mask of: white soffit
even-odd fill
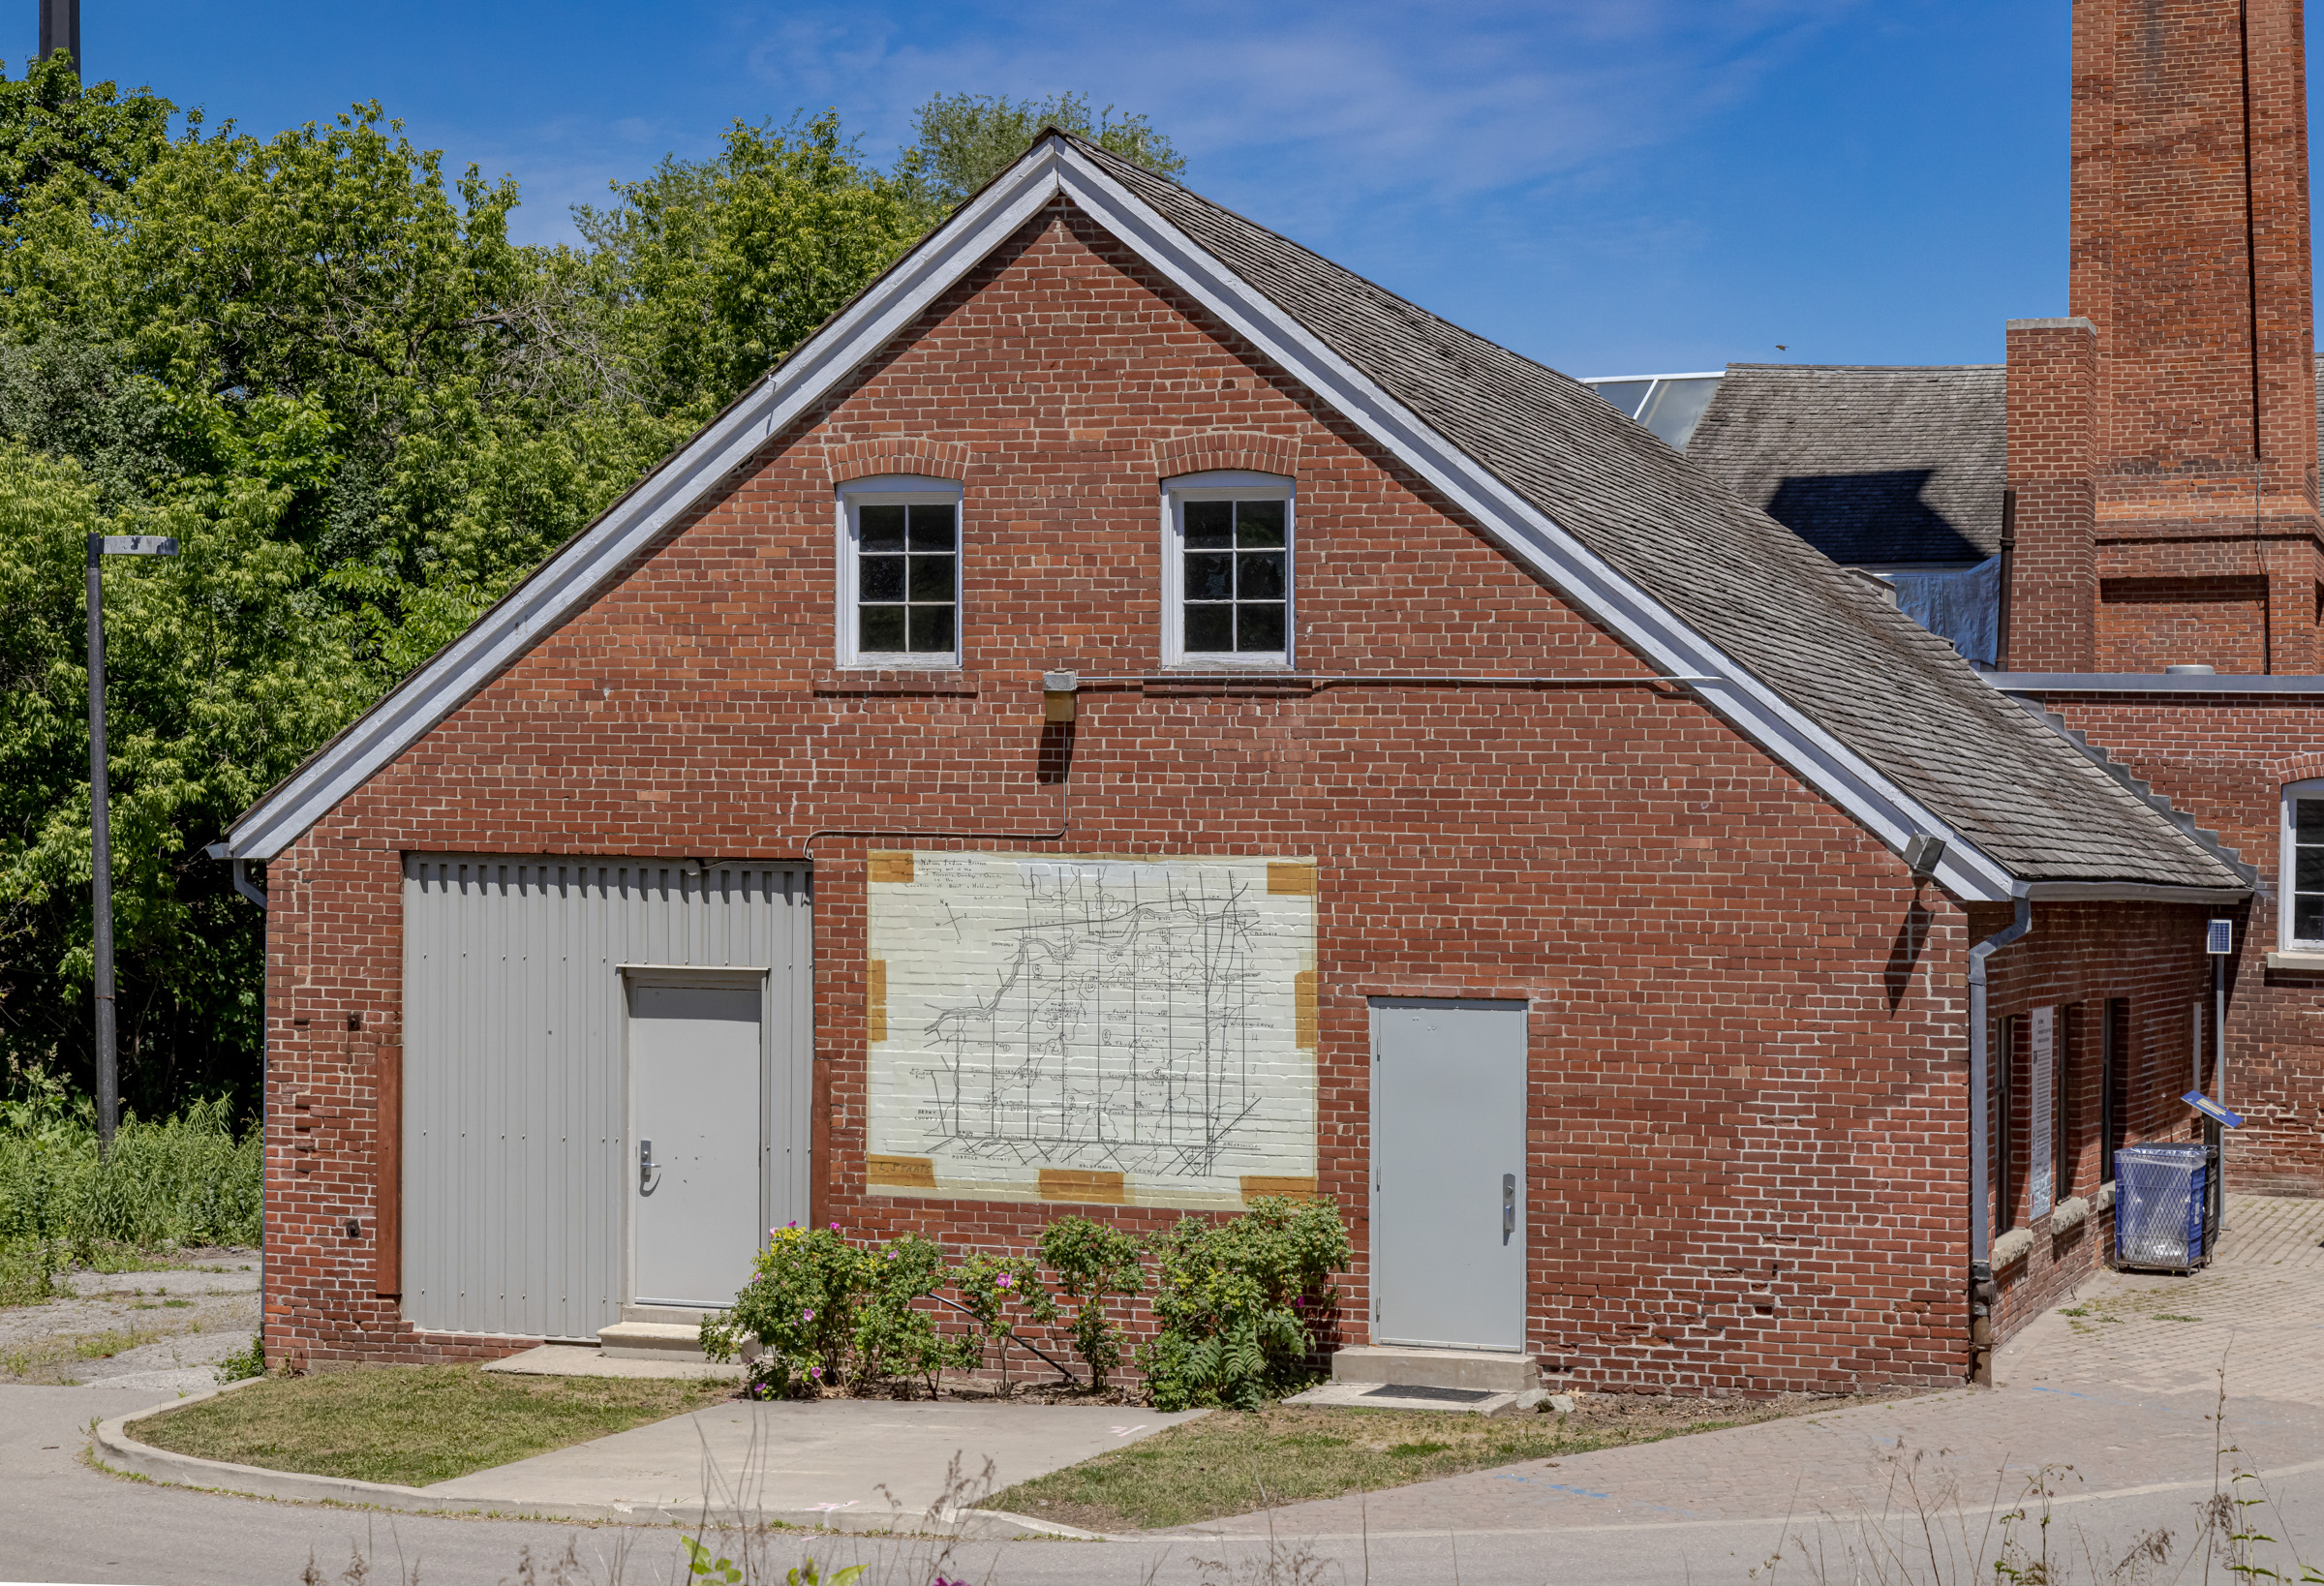
[[[1362,374],[1293,318],[1059,137],[1040,143],[662,467],[242,817],[224,844],[233,858],[271,858],[591,598],[640,549],[910,321],[1059,193],[1264,353],[1323,397],[1471,516],[1498,542],[1667,674],[1709,678],[1693,688],[1731,724],[1896,850],[1922,831],[1947,842],[1934,879],[1964,900],[2008,900],[2013,878],[1930,810],[1719,650]]]

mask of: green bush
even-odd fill
[[[1185,1217],[1157,1245],[1159,1271],[1153,1306],[1158,1335],[1138,1352],[1154,1406],[1165,1411],[1225,1404],[1248,1410],[1300,1386],[1316,1346],[1312,1331],[1337,1301],[1329,1278],[1352,1261],[1352,1246],[1336,1206],[1325,1200],[1301,1203],[1269,1197],[1254,1199],[1246,1214],[1221,1224]]]
[[[1139,1243],[1129,1234],[1076,1214],[1055,1219],[1044,1232],[1039,1244],[1043,1260],[1057,1275],[1057,1289],[1074,1306],[1069,1330],[1076,1349],[1091,1372],[1090,1388],[1103,1388],[1107,1375],[1121,1359],[1119,1334],[1109,1314],[1110,1299],[1141,1293],[1146,1285]]]
[[[148,1249],[198,1244],[256,1245],[261,1235],[262,1148],[256,1126],[236,1136],[225,1098],[199,1100],[172,1118],[151,1122],[124,1115],[107,1161],[99,1158],[93,1109],[85,1099],[69,1107],[60,1086],[36,1074],[18,1098],[0,1104],[0,1301],[43,1297],[48,1274],[70,1258],[95,1264],[111,1248]]]
[[[853,1341],[859,1306],[869,1278],[869,1254],[847,1243],[834,1223],[829,1229],[801,1229],[795,1224],[772,1233],[767,1248],[757,1257],[753,1275],[730,1310],[703,1318],[700,1346],[712,1360],[736,1359],[749,1336],[755,1335],[761,1350],[749,1376],[753,1395],[782,1396],[841,1383]]]
[[[944,1367],[972,1363],[978,1349],[974,1337],[948,1337],[937,1330],[933,1314],[918,1304],[948,1285],[951,1276],[940,1248],[923,1236],[907,1234],[868,1254],[865,1289],[852,1335],[854,1355],[849,1381],[860,1387],[875,1388],[901,1377],[917,1377],[926,1383],[931,1399],[935,1397]]]
[[[975,1328],[963,1356],[963,1369],[976,1369],[990,1349],[997,1359],[1003,1398],[1008,1392],[1009,1360],[1008,1344],[1019,1324],[1011,1320],[1012,1312],[1022,1312],[1024,1321],[1048,1327],[1058,1320],[1057,1308],[1038,1279],[1036,1264],[1028,1257],[1002,1257],[981,1254],[973,1255],[954,1269],[951,1278],[964,1307],[974,1319]]]

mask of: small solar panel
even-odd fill
[[[2208,922],[2207,952],[2212,955],[2230,955],[2233,951],[2233,921],[2226,919],[2214,919]]]
[[[1363,1396],[1380,1396],[1459,1403],[1475,1403],[1497,1396],[1493,1391],[1433,1387],[1394,1385],[1391,1384],[1369,1389]]]

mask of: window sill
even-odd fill
[[[2267,968],[2294,971],[2324,973],[2324,950],[2275,951],[2267,954]]]

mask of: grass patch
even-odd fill
[[[99,1332],[47,1338],[0,1354],[0,1376],[36,1380],[44,1379],[58,1365],[109,1357],[161,1339],[166,1333],[135,1327]]]
[[[991,1499],[991,1507],[1095,1530],[1119,1532],[1188,1524],[1276,1505],[1330,1498],[1508,1465],[1842,1406],[1852,1401],[1794,1394],[1772,1400],[1657,1399],[1594,1393],[1570,1415],[1534,1414],[1492,1418],[1456,1414],[1277,1404],[1256,1413],[1221,1411],[1007,1490]]]
[[[202,1458],[369,1481],[423,1486],[698,1409],[730,1396],[733,1385],[716,1381],[670,1379],[546,1378],[482,1373],[474,1364],[415,1367],[363,1367],[266,1382],[137,1421],[131,1435],[157,1447]]]

